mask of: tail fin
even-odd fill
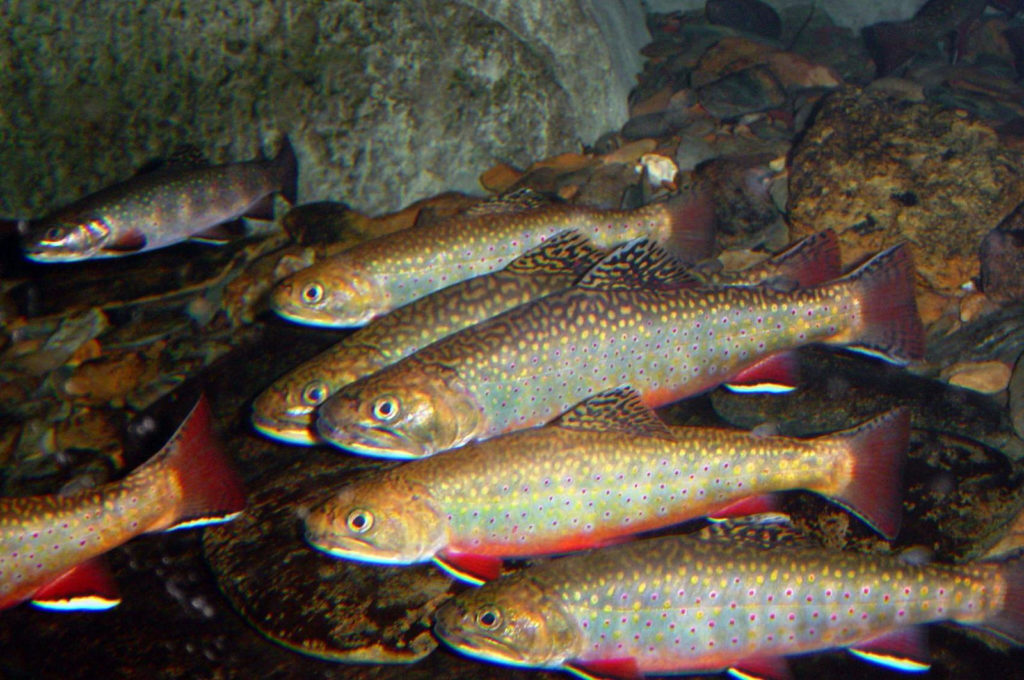
[[[880,253],[837,282],[852,286],[852,291],[860,303],[861,320],[858,327],[845,342],[852,349],[882,358],[893,363],[902,364],[921,359],[924,354],[924,331],[915,300],[915,271],[910,250],[904,243]]]
[[[858,516],[887,539],[893,539],[898,532],[902,515],[902,488],[903,470],[906,462],[910,435],[910,411],[901,408],[892,410],[854,428],[827,437],[844,440],[853,462],[849,483],[829,498]]]
[[[1000,571],[1004,584],[1005,592],[1003,600],[1003,605],[999,612],[982,623],[983,627],[1018,644],[1024,644],[1024,558],[1018,558],[1000,565]]]
[[[166,526],[155,526],[153,530],[170,530],[223,522],[232,519],[244,510],[246,503],[244,490],[240,479],[226,458],[213,427],[211,410],[207,398],[203,395],[160,453],[160,463],[170,475],[176,477],[181,496]]]
[[[282,194],[292,206],[297,203],[297,192],[298,170],[296,155],[288,137],[285,136],[282,145],[272,163],[281,186],[280,190]]]
[[[662,205],[668,213],[668,223],[654,239],[660,245],[682,262],[691,264],[711,256],[714,252],[716,215],[712,193],[709,189],[697,188],[690,191],[681,193],[673,197]]]

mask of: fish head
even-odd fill
[[[447,521],[438,509],[428,491],[395,475],[385,474],[381,477],[348,486],[311,511],[305,520],[306,538],[311,545],[334,556],[352,560],[382,564],[410,564],[428,561],[448,544]]]
[[[101,217],[79,214],[59,214],[41,221],[38,225],[25,225],[22,229],[23,249],[27,258],[40,262],[53,261],[63,262],[87,259],[98,256],[110,237],[111,231],[109,224]]]
[[[251,420],[255,428],[266,436],[288,443],[303,445],[313,445],[319,442],[315,429],[315,408],[329,397],[331,389],[327,382],[317,377],[292,375],[290,374],[277,381],[261,393],[253,402]]]
[[[482,435],[485,430],[485,419],[481,407],[454,370],[435,363],[427,363],[413,356],[344,387],[318,409],[317,428],[321,437],[336,445],[356,453],[370,456],[405,459],[426,457],[441,451],[460,446]]]
[[[485,584],[479,588],[463,592],[442,605],[435,614],[434,632],[442,641],[461,653],[488,661],[517,666],[551,668],[559,666],[582,653],[582,635],[575,621],[566,611],[560,600],[546,593],[544,589],[526,574],[518,574]]]
[[[277,314],[290,321],[306,325],[326,327],[354,327],[361,326],[390,309],[389,294],[359,264],[342,255],[319,262],[288,277],[278,284],[271,297],[271,306]]]

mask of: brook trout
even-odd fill
[[[83,198],[35,224],[22,224],[23,246],[27,258],[42,262],[65,262],[124,256],[170,246],[190,238],[223,238],[210,231],[223,223],[248,215],[272,213],[269,197],[279,192],[294,204],[296,196],[297,164],[290,142],[286,139],[275,159],[186,169],[165,169],[142,174]]]
[[[472,277],[492,272],[562,231],[576,230],[599,247],[612,247],[638,237],[653,238],[687,262],[694,262],[710,255],[713,243],[714,212],[710,196],[702,192],[679,195],[664,203],[651,204],[632,211],[608,211],[581,205],[556,203],[521,209],[521,194],[508,200],[489,203],[438,223],[415,227],[367,241],[302,270],[281,282],[270,300],[276,312],[290,321],[315,326],[346,327],[366,325],[372,319],[434,291]]]
[[[759,386],[794,382],[779,356],[793,347],[815,342],[859,347],[901,363],[921,357],[924,335],[914,299],[913,269],[909,252],[903,245],[884,251],[847,276],[821,286],[785,292],[766,287],[701,287],[653,243],[640,241],[618,250],[587,274],[576,286],[514,309],[445,338],[396,363],[340,389],[318,411],[317,429],[324,439],[359,454],[413,459],[513,430],[544,424],[584,399],[620,385],[634,386],[648,406],[656,407],[726,383]]]
[[[895,536],[901,516],[901,474],[909,439],[909,414],[896,410],[852,429],[812,439],[754,435],[721,429],[667,426],[627,387],[589,399],[546,426],[513,433],[389,469],[378,476],[344,488],[306,518],[306,539],[316,548],[342,558],[387,564],[409,564],[433,559],[453,574],[492,579],[500,574],[500,559],[571,551],[608,544],[640,532],[657,529],[705,515],[723,516],[760,510],[766,493],[796,488],[814,490],[859,515],[887,537]]]
[[[253,402],[253,426],[265,435],[290,443],[312,445],[319,441],[315,434],[314,415],[315,408],[343,386],[394,362],[443,337],[519,305],[570,286],[607,254],[590,245],[585,237],[566,231],[513,261],[502,270],[466,280],[414,301],[370,322],[327,350],[276,381]]]
[[[736,677],[775,679],[791,677],[783,656],[844,647],[864,659],[902,670],[925,670],[928,666],[926,651],[913,625],[945,620],[985,628],[1020,642],[1024,639],[1024,564],[911,564],[892,556],[838,552],[808,545],[767,544],[751,539],[697,539],[685,536],[669,536],[552,560],[464,592],[443,605],[435,614],[435,634],[453,648],[477,659],[509,665],[568,670],[582,677],[637,678],[648,672],[652,675],[728,671]]]
[[[92,609],[112,607],[119,602],[91,560],[140,534],[229,521],[245,508],[245,496],[239,479],[223,455],[212,428],[212,418],[208,402],[202,397],[169,441],[152,458],[122,480],[72,494],[0,499],[0,610],[28,600],[41,607],[55,609]]]
[[[254,427],[267,436],[294,444],[310,445],[320,442],[315,429],[314,410],[343,386],[372,373],[448,335],[517,306],[571,286],[606,254],[587,244],[584,238],[567,231],[509,264],[504,270],[472,278],[426,296],[376,319],[276,381],[254,401],[252,419]],[[814,285],[836,277],[840,270],[838,242],[833,230],[826,230],[804,238],[776,256],[750,268],[735,272],[711,272],[697,274],[703,282],[726,285],[752,285],[765,282],[780,287]]]

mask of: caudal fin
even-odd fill
[[[279,151],[272,162],[280,185],[280,191],[292,206],[297,202],[297,192],[298,170],[296,155],[288,137],[286,136]]]
[[[176,478],[182,494],[166,525],[154,527],[153,530],[171,530],[229,521],[242,512],[246,504],[245,493],[240,479],[227,459],[214,429],[209,403],[204,394],[158,455],[165,456],[160,463],[168,473]]]
[[[684,263],[691,264],[711,256],[714,252],[716,219],[712,192],[702,187],[673,196],[663,205],[669,214],[668,226],[655,240],[666,250]]]
[[[903,364],[923,358],[925,341],[923,327],[915,301],[915,271],[910,250],[904,243],[880,253],[836,283],[850,284],[853,294],[860,303],[860,321],[853,335],[845,341],[853,349],[899,364]]]
[[[906,462],[910,435],[910,412],[900,407],[881,415],[854,428],[828,436],[844,440],[853,463],[850,479],[845,488],[836,491],[830,498],[862,519],[874,529],[888,539],[894,538],[898,532],[902,517],[903,470]]]
[[[1017,558],[1001,565],[1000,570],[1005,590],[1002,607],[997,614],[985,620],[981,625],[987,629],[1011,640],[1018,644],[1024,644],[1024,558]]]

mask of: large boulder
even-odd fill
[[[300,199],[340,199],[367,211],[391,209],[445,189],[478,190],[476,175],[499,160],[517,164],[575,148],[626,121],[626,96],[641,65],[638,49],[649,39],[638,0],[553,0],[510,3],[493,0],[346,0],[335,2],[265,0],[152,0],[144,4],[102,0],[78,4],[72,13],[60,3],[29,0],[0,6],[0,169],[0,215],[33,216],[131,174],[149,160],[168,155],[177,144],[193,143],[215,162],[247,159],[288,134],[300,157]]]

